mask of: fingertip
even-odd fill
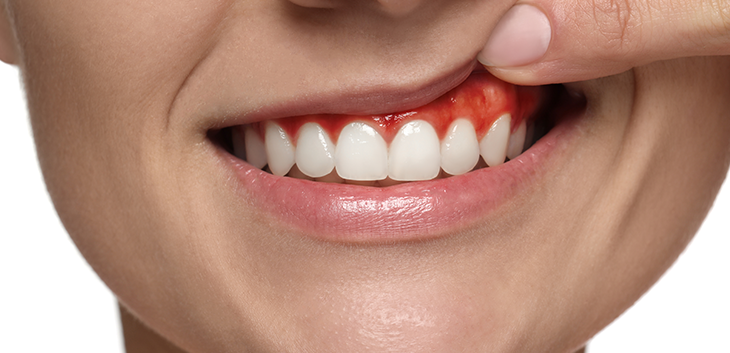
[[[540,85],[539,76],[531,70],[524,68],[501,68],[493,66],[487,66],[483,66],[494,76],[504,81],[517,85],[526,85],[524,86]]]
[[[516,4],[502,18],[493,31],[483,50],[478,54],[477,59],[484,65],[490,67],[514,67],[527,65],[536,62],[546,54],[552,38],[552,27],[550,21],[545,12],[536,6],[528,4]]]

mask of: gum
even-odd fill
[[[358,121],[365,122],[379,132],[388,145],[403,125],[414,120],[424,120],[433,126],[440,139],[444,138],[451,123],[456,119],[465,118],[472,122],[480,141],[494,122],[505,113],[510,113],[512,117],[512,132],[518,128],[523,119],[529,119],[536,109],[539,98],[539,90],[533,87],[516,86],[497,79],[486,71],[473,73],[460,85],[430,103],[415,109],[389,114],[360,116],[356,115],[337,115],[331,114],[298,116],[278,119],[274,121],[291,137],[293,142],[297,140],[299,128],[306,123],[313,122],[319,123],[332,139],[336,140],[345,125]],[[251,124],[264,138],[264,122]]]

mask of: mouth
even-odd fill
[[[363,115],[313,114],[264,120],[210,130],[208,135],[227,166],[233,170],[240,185],[238,192],[275,224],[314,239],[342,243],[388,243],[429,239],[443,236],[472,225],[498,209],[510,200],[536,186],[550,164],[549,160],[570,140],[576,118],[585,109],[585,99],[577,94],[571,94],[561,85],[529,87],[511,85],[482,70],[475,70],[460,85],[421,107],[392,113]]]

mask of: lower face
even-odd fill
[[[406,351],[570,352],[576,350],[635,301],[677,257],[701,223],[728,169],[730,137],[728,59],[698,58],[660,62],[604,79],[538,88],[514,87],[479,71],[474,58],[509,1],[411,1],[407,3],[315,1],[178,1],[9,1],[21,49],[21,62],[41,167],[59,215],[84,256],[130,312],[166,339],[189,352],[244,350],[281,352]]]

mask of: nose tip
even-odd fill
[[[428,0],[288,0],[291,2],[299,6],[309,8],[337,8],[352,5],[360,6],[364,5],[390,16],[397,17],[405,16],[415,11]]]

